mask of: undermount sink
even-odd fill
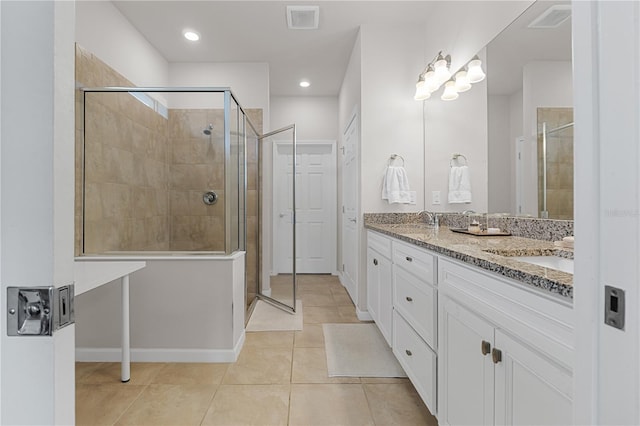
[[[548,256],[513,256],[512,259],[536,265],[561,271],[572,274],[574,273],[574,263],[573,259],[570,259],[552,255]]]

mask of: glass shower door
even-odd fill
[[[273,205],[271,210],[273,214],[273,237],[272,262],[274,266],[268,280],[262,280],[258,297],[284,310],[294,313],[296,312],[296,187],[296,165],[297,161],[295,124],[266,134],[260,137],[262,147],[271,146],[273,155]]]

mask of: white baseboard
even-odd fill
[[[244,330],[234,349],[131,349],[131,362],[181,362],[228,363],[236,361],[245,341],[245,334]],[[76,348],[76,361],[83,362],[121,362],[121,348]]]
[[[373,321],[373,319],[368,311],[362,311],[358,308],[356,308],[356,314],[359,320],[362,321]]]

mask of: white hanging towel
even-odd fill
[[[383,177],[382,192],[382,200],[388,200],[389,204],[399,203],[400,204],[416,204],[416,195],[415,191],[410,191],[408,179],[404,167],[388,166]]]
[[[468,167],[466,165],[462,166],[453,166],[450,168],[449,185],[448,201],[450,204],[471,203],[471,194],[470,175]]]

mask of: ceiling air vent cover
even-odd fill
[[[319,6],[287,6],[287,23],[289,29],[300,30],[318,29],[319,21]]]
[[[557,28],[571,16],[571,5],[567,4],[552,5],[528,25],[529,28]]]

